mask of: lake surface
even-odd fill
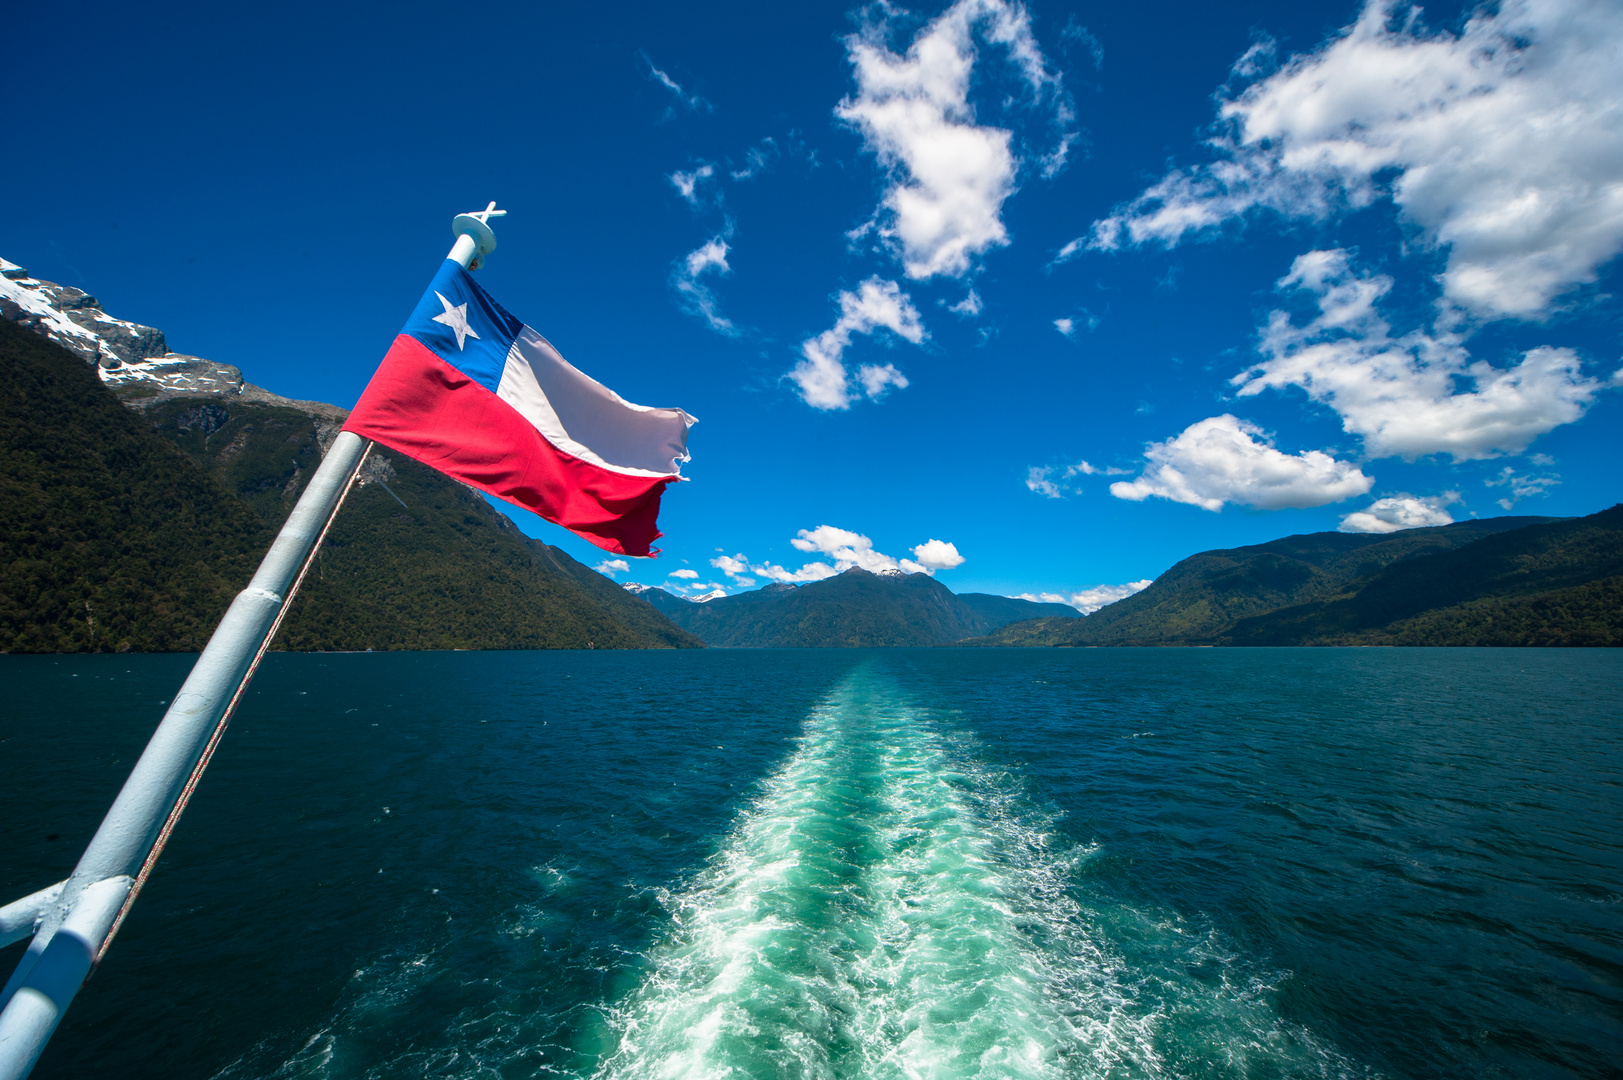
[[[1113,1077],[1618,1077],[1623,1059],[1623,653],[1573,650],[715,650],[702,652],[271,655],[109,958],[78,998],[34,1076],[214,1077],[917,1078]],[[192,661],[190,657],[0,657],[0,903],[65,877]],[[8,973],[22,945],[0,952]]]

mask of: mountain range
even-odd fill
[[[928,574],[876,573],[853,567],[833,577],[801,586],[778,583],[750,592],[696,602],[657,588],[639,589],[638,595],[710,646],[759,648],[792,647],[929,646],[949,644],[992,632],[1015,621],[1046,617],[1057,622],[1081,618],[1077,611],[1065,605],[977,593],[955,594]]]
[[[1015,623],[967,644],[1013,646],[1335,645],[1623,645],[1623,509],[1622,505],[1579,519],[1501,517],[1379,535],[1322,533],[1293,536],[1259,545],[1200,553],[1179,562],[1143,591],[1079,621],[1042,619]]]

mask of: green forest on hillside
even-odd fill
[[[335,420],[289,407],[216,395],[140,401],[137,411],[118,401],[83,360],[8,322],[0,321],[0,423],[0,652],[180,651],[200,649],[235,592],[245,586],[266,547],[320,461],[322,441],[336,432]],[[526,538],[473,491],[399,455],[377,451],[338,518],[274,647],[301,650],[456,648],[594,648],[699,647],[700,641],[560,550]]]
[[[1494,518],[1382,535],[1309,534],[1244,548],[1200,553],[1180,562],[1144,591],[1080,621],[1041,619],[1014,624],[969,644],[1017,646],[1202,645],[1368,645],[1623,646],[1623,506],[1578,519]]]
[[[100,382],[93,367],[32,333],[0,319],[0,456],[0,650],[11,652],[164,651],[200,649],[237,590],[247,581],[272,534],[261,517],[242,501],[225,497],[217,484],[179,449],[155,437]]]

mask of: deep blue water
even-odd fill
[[[271,656],[119,940],[55,1037],[36,1077],[573,1077],[586,1078],[1131,1077],[1603,1077],[1623,1071],[1623,654],[1548,650],[1053,650],[714,651],[695,653],[492,653]],[[190,663],[188,657],[0,658],[0,902],[65,877]]]

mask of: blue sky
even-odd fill
[[[955,590],[1050,595],[1092,608],[1197,551],[1334,528],[1374,530],[1501,514],[1585,515],[1623,499],[1618,251],[1623,248],[1623,10],[1610,2],[1408,7],[1350,4],[1102,5],[966,0],[911,8],[805,4],[431,6],[28,6],[12,14],[7,66],[14,120],[0,192],[0,254],[42,277],[92,290],[112,315],[164,328],[172,348],[240,366],[249,380],[289,396],[352,404],[449,246],[449,217],[495,199],[509,211],[481,282],[572,361],[632,400],[696,415],[686,482],[665,496],[663,558],[608,567],[620,580],[729,591],[856,566],[926,568]],[[601,551],[518,511],[525,529],[598,566]]]

